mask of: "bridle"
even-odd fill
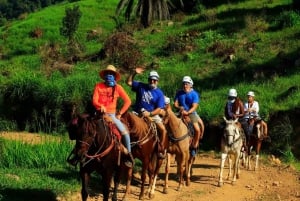
[[[107,125],[105,123],[103,118],[101,118],[96,122],[92,122],[96,124],[99,123],[101,123],[102,124],[105,130],[105,137],[101,144],[101,145],[98,146],[98,150],[94,153],[96,154],[88,154],[88,153],[92,146],[93,144],[96,148],[97,146],[97,142],[95,142],[97,137],[97,130],[93,131],[93,135],[86,138],[89,140],[79,140],[77,141],[81,144],[81,148],[83,144],[84,145],[86,152],[84,155],[85,158],[90,159],[84,163],[83,166],[84,166],[92,160],[94,159],[98,159],[99,160],[110,152],[113,148],[115,144],[115,141],[113,137],[111,137],[110,143],[108,147],[106,148],[104,147],[107,141],[108,139],[109,141],[108,135],[110,135]],[[85,122],[86,126],[84,130],[83,135],[88,135],[91,129],[91,122]]]

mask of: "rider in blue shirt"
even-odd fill
[[[183,85],[183,89],[180,90],[176,93],[174,101],[174,107],[177,108],[183,117],[187,117],[188,116],[192,123],[194,128],[194,136],[193,141],[191,147],[191,154],[194,155],[196,154],[196,150],[198,146],[199,142],[199,141],[203,136],[202,137],[204,130],[204,125],[202,120],[197,113],[197,109],[199,105],[200,100],[198,92],[193,89],[193,81],[190,76],[184,76],[182,81]]]
[[[156,123],[158,130],[160,134],[159,153],[159,158],[165,158],[166,149],[167,143],[167,132],[165,127],[160,116],[164,111],[165,104],[164,97],[162,90],[158,88],[159,74],[155,71],[151,71],[148,77],[148,83],[143,83],[138,81],[134,81],[135,74],[140,74],[145,70],[142,68],[136,68],[134,72],[127,78],[127,83],[136,94],[136,101],[134,107],[134,111],[137,113],[142,113],[143,116],[147,117],[151,117],[154,122]]]

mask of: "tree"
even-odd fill
[[[184,12],[188,12],[192,10],[192,9],[196,4],[197,0],[138,0],[135,12],[137,17],[140,18],[140,23],[145,27],[151,26],[152,20],[156,19],[159,20],[166,20],[170,19],[170,11],[173,10],[180,10]],[[132,12],[134,8],[134,0],[120,0],[116,10],[116,14],[119,15],[124,8],[125,10],[124,14],[126,20],[129,21]]]
[[[151,25],[153,19],[164,20],[170,19],[170,15],[168,5],[166,0],[138,0],[137,6],[136,9],[136,16],[140,18],[141,24],[145,27],[147,27]],[[126,7],[125,12],[125,16],[126,20],[129,20],[132,12],[134,4],[134,0],[120,0],[120,1],[117,7],[116,14],[119,15],[122,10]]]
[[[75,35],[78,28],[80,19],[82,14],[80,10],[78,4],[71,9],[72,8],[66,8],[65,13],[66,11],[66,14],[62,21],[62,27],[60,27],[60,34],[68,38],[68,53],[74,58],[75,55],[76,57],[76,54],[81,52],[81,46],[79,42],[79,41],[76,40]]]

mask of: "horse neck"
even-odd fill
[[[95,141],[95,146],[96,148],[100,148],[101,150],[106,148],[110,145],[112,140],[113,140],[111,131],[109,127],[105,122],[104,119],[101,119],[94,122],[92,123],[96,124],[95,127],[95,131],[93,132],[96,132]]]
[[[177,137],[183,134],[186,134],[188,131],[186,126],[182,120],[176,116],[174,112],[172,110],[168,110],[168,112],[169,118],[168,123],[167,123],[171,130],[174,136]]]
[[[137,136],[138,138],[142,138],[150,132],[151,127],[141,118],[132,113],[129,113],[126,118],[129,125],[131,129],[130,130],[130,135],[133,137]]]

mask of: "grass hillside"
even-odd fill
[[[95,58],[109,37],[118,31],[125,31],[132,37],[143,58],[134,64],[153,68],[158,71],[161,77],[160,86],[167,96],[173,98],[177,89],[181,88],[181,80],[184,75],[190,75],[194,81],[194,87],[201,95],[199,113],[206,123],[220,121],[223,115],[227,94],[229,88],[236,88],[240,97],[245,100],[246,92],[252,89],[256,94],[256,99],[260,104],[260,113],[267,122],[273,114],[282,111],[292,111],[300,107],[300,12],[292,9],[291,0],[234,1],[213,6],[198,5],[195,12],[191,14],[175,13],[170,21],[164,22],[154,22],[152,26],[143,30],[133,18],[130,23],[125,23],[121,17],[117,24],[113,17],[118,1],[114,0],[107,2],[86,0],[73,3],[64,3],[49,7],[37,12],[25,15],[22,19],[10,22],[0,28],[0,82],[2,94],[0,111],[1,129],[9,129],[16,128],[15,124],[5,119],[16,121],[23,129],[38,131],[61,132],[62,130],[54,128],[62,119],[62,104],[73,103],[83,107],[88,102],[95,83],[99,81],[98,72],[112,61],[108,58]],[[54,66],[55,62],[47,63],[50,49],[55,49],[59,59],[64,58],[66,51],[67,39],[60,35],[59,29],[62,25],[62,19],[65,15],[65,9],[73,6],[78,4],[82,15],[76,37],[81,43],[83,50],[78,61],[64,66],[64,71]],[[117,62],[113,64],[122,69],[123,75],[121,83],[129,93],[134,101],[134,95],[125,84],[126,75],[132,66],[124,68]],[[36,30],[42,30],[42,35],[37,37],[32,35]],[[147,78],[147,74],[136,77],[144,82]],[[89,38],[91,31],[97,34]]]

